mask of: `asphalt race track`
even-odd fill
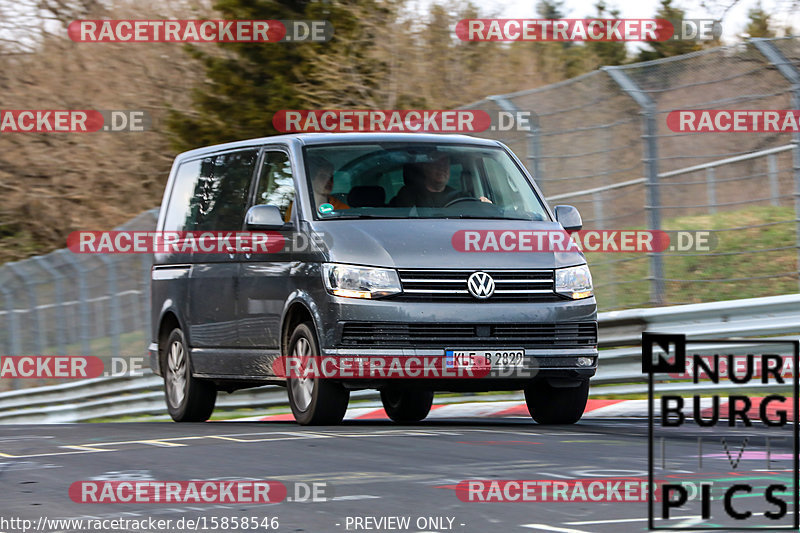
[[[388,531],[448,531],[465,532],[548,531],[564,532],[647,531],[647,502],[535,502],[531,503],[463,502],[456,495],[455,484],[468,479],[499,479],[526,480],[647,476],[647,419],[618,419],[584,420],[573,426],[540,426],[525,418],[433,420],[406,427],[376,420],[352,420],[335,427],[302,427],[286,422],[214,422],[198,424],[150,423],[120,423],[23,426],[0,426],[1,516],[25,518],[47,531],[79,531],[75,528],[47,529],[39,523],[40,518],[137,518],[172,519],[204,517],[278,517],[280,532]],[[289,487],[288,499],[276,504],[84,504],[71,501],[67,490],[75,480],[279,480]],[[790,477],[791,438],[773,446],[772,472],[766,472],[763,460],[745,455],[736,471]],[[691,472],[697,457],[697,435],[713,435],[713,429],[691,427],[686,429],[683,441],[673,444],[672,456],[686,458],[685,472]],[[323,483],[327,501],[292,501],[298,483]],[[408,529],[379,529],[376,522],[357,522],[355,517],[410,517]],[[722,474],[732,470],[726,458],[710,453],[704,461]],[[686,528],[697,522],[697,512],[675,511]],[[761,499],[754,508],[765,508]],[[18,531],[7,526],[1,531]]]

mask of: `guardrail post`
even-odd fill
[[[767,156],[768,170],[768,176],[770,184],[771,200],[771,205],[775,206],[779,206],[780,200],[780,191],[777,166],[777,157],[774,153]]]
[[[533,176],[537,184],[544,194],[542,178],[540,171],[540,125],[538,115],[533,111],[530,120],[531,127],[526,132],[526,159],[528,163],[528,170]],[[493,95],[486,98],[494,102],[505,111],[512,113],[516,116],[521,110],[509,99],[503,95]]]
[[[646,207],[648,229],[655,231],[661,230],[660,209],[659,173],[658,168],[657,122],[656,118],[657,106],[647,93],[641,90],[635,82],[624,72],[623,67],[613,66],[601,67],[640,107],[643,118],[643,161],[645,168],[647,195],[647,203]],[[661,252],[652,252],[648,253],[650,260],[650,274],[649,278],[651,282],[650,300],[653,305],[662,305],[664,301],[664,287],[663,258]]]
[[[790,83],[792,98],[791,105],[792,109],[800,109],[800,71],[792,62],[787,59],[771,39],[758,38],[749,40],[761,54],[765,56]],[[793,154],[793,165],[794,197],[796,233],[798,286],[800,286],[800,131],[795,130],[792,135],[794,146],[792,150]]]

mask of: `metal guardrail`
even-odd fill
[[[751,338],[755,342],[745,348],[751,351],[758,346],[758,337],[796,339],[800,333],[800,294],[667,307],[606,312],[599,314],[601,353],[598,374],[592,379],[594,396],[646,392],[644,377],[641,372],[641,353],[639,344],[642,332],[683,333],[691,339],[726,338]],[[58,423],[166,413],[161,378],[150,374],[134,378],[98,378],[44,387],[0,393],[0,423]],[[287,406],[286,391],[280,386],[266,386],[218,396],[217,407],[224,409],[257,408]],[[710,352],[736,353],[737,347],[723,342],[705,347]],[[377,391],[355,391],[351,397],[356,400],[377,400]],[[681,390],[681,383],[667,385],[676,391]],[[709,390],[723,388],[713,384],[708,386]]]

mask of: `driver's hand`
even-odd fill
[[[494,203],[486,197],[484,196],[482,196],[479,198],[481,202],[492,203]]]

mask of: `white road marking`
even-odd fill
[[[639,518],[616,519],[602,520],[581,521],[571,522],[566,522],[566,525],[582,525],[605,524],[619,523],[640,522],[648,522],[648,517],[641,517]],[[694,516],[676,517],[674,518],[689,521],[694,521],[703,518],[699,515]],[[690,524],[679,524],[682,525],[695,525],[696,521]]]
[[[563,528],[551,526],[544,524],[523,524],[520,526],[533,529],[563,533],[592,533],[585,530],[579,530],[575,529]]]

